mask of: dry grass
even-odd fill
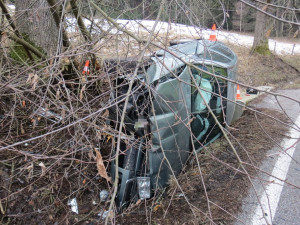
[[[299,77],[300,73],[292,67],[300,69],[300,62],[297,56],[292,55],[288,56],[278,56],[274,55],[268,56],[262,56],[255,54],[250,55],[250,48],[228,44],[232,50],[236,53],[239,59],[239,81],[246,84],[253,86],[269,85],[278,88],[285,88],[289,82],[294,80]]]
[[[281,56],[279,57],[290,65],[296,68],[296,69],[300,71],[300,64],[299,55],[284,55],[286,56]]]
[[[287,82],[285,86],[283,87],[286,89],[299,89],[300,87],[300,78],[298,78],[293,81],[291,81]]]

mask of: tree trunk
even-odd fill
[[[270,55],[271,53],[269,49],[268,43],[268,39],[272,29],[270,28],[269,23],[269,17],[265,14],[259,11],[257,11],[256,19],[255,28],[254,40],[252,48],[252,53],[256,52],[263,55]],[[267,11],[267,5],[263,4],[259,4],[258,7],[264,11]],[[265,1],[263,1],[268,3],[271,1],[269,0]]]
[[[24,39],[30,42],[37,47],[39,47],[42,51],[46,53],[48,57],[55,55],[56,53],[58,42],[58,29],[56,25],[50,10],[49,5],[46,0],[27,0],[25,1],[16,1],[16,24],[17,28]]]
[[[276,37],[281,37],[283,35],[282,31],[281,27],[282,29],[282,22],[277,20],[274,20],[275,26],[275,31]],[[278,7],[276,10],[276,16],[279,18],[281,18],[282,13],[280,9]]]

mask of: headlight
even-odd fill
[[[150,188],[150,177],[137,177],[137,182],[139,197],[141,199],[147,199],[151,197]]]

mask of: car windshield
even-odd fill
[[[222,63],[227,64],[231,62],[231,59],[229,58],[224,54],[224,55],[215,51],[211,49],[212,50],[206,51],[202,52],[204,53],[199,54],[199,57],[203,58],[210,61],[214,61]]]

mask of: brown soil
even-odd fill
[[[51,155],[59,155],[55,150],[43,155],[43,159],[39,159],[39,153],[32,153],[31,150],[36,144],[31,142],[26,145],[22,145],[13,152],[10,150],[5,150],[0,153],[0,197],[4,215],[0,214],[0,224],[73,224],[77,223],[80,224],[88,218],[97,217],[100,208],[104,207],[104,204],[100,202],[99,193],[103,188],[107,188],[107,183],[97,175],[97,171],[95,161],[91,155],[94,154],[92,149],[85,149],[83,153],[73,153],[72,147],[62,148],[59,151],[66,151],[66,155],[60,155],[60,158],[52,158]],[[77,215],[73,213],[68,205],[68,201],[76,197],[80,214]],[[61,138],[67,138],[65,134],[60,133],[50,141]],[[25,151],[21,155],[19,151]],[[60,146],[52,143],[55,147]],[[30,154],[26,154],[27,150]]]
[[[111,142],[105,134],[99,135],[85,124],[78,124],[47,136],[42,136],[47,132],[52,131],[71,123],[76,119],[67,115],[63,121],[55,124],[40,116],[37,124],[32,120],[37,118],[32,111],[37,109],[35,102],[40,103],[40,97],[43,91],[43,86],[32,91],[22,93],[22,100],[7,97],[2,93],[0,101],[0,148],[15,143],[38,136],[44,137],[17,145],[8,149],[0,150],[0,224],[81,224],[88,219],[92,218],[99,219],[97,215],[106,203],[100,202],[99,192],[104,189],[108,189],[108,183],[97,174],[95,148],[99,147],[106,166],[111,152]],[[100,101],[90,101],[96,97],[102,94],[104,102],[110,94],[105,95],[105,81],[99,80],[103,83],[99,92],[87,87],[87,101],[91,110],[96,112],[100,107]],[[77,199],[79,214],[72,213],[67,202],[73,198]],[[82,103],[78,103],[77,113],[81,116],[87,115],[91,112],[86,112],[87,107],[80,107]],[[95,120],[93,126],[104,127],[105,120]],[[26,104],[22,105],[23,99],[26,99]],[[61,112],[56,112],[59,116]]]

